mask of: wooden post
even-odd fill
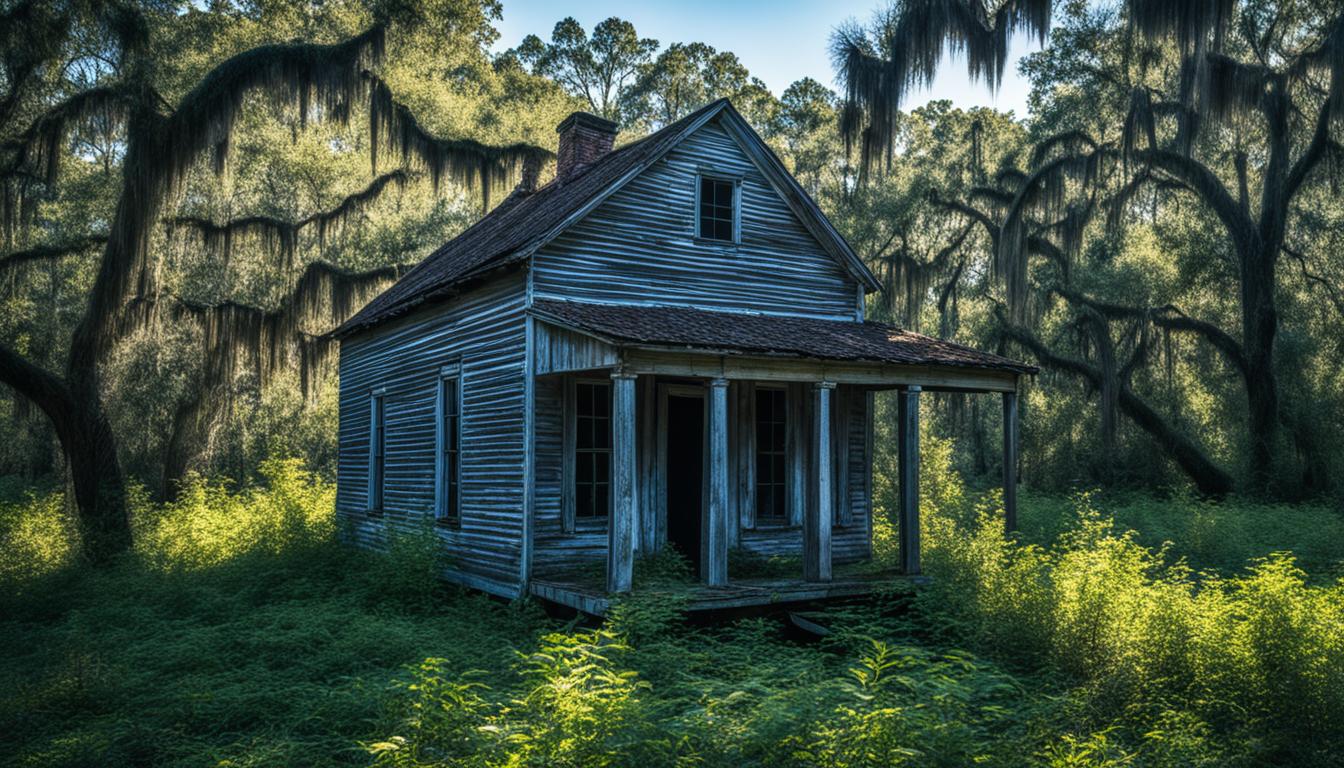
[[[633,555],[637,513],[636,416],[635,375],[619,369],[612,374],[613,385],[612,444],[612,504],[608,529],[607,591],[611,593],[623,593],[631,590],[633,575]]]
[[[912,384],[898,393],[898,423],[900,503],[899,518],[899,530],[900,560],[903,573],[911,576],[921,573],[920,546],[919,492],[919,396],[922,387]]]
[[[831,531],[834,499],[831,450],[832,446],[831,402],[836,383],[824,381],[814,385],[814,396],[811,469],[812,475],[810,500],[806,506],[803,530],[804,578],[808,581],[821,582],[830,581],[832,574]]]
[[[728,486],[728,379],[716,378],[710,382],[709,442],[709,499],[702,511],[701,552],[702,572],[705,583],[711,586],[727,585],[728,578],[727,560]]]
[[[1016,392],[1003,392],[1003,500],[1005,515],[1005,527],[1007,532],[1012,533],[1017,529],[1017,474],[1018,452],[1018,398]]]

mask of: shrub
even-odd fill
[[[1344,730],[1344,585],[1312,586],[1290,555],[1282,553],[1257,561],[1246,575],[1234,577],[1194,572],[1165,551],[1140,546],[1133,531],[1118,532],[1112,520],[1096,511],[1089,493],[1074,498],[1075,523],[1048,548],[1016,544],[1004,535],[992,495],[970,516],[935,516],[928,527],[925,565],[935,582],[918,600],[923,615],[969,642],[1013,662],[1051,668],[1081,685],[1100,712],[1142,723],[1173,707],[1236,737],[1236,732],[1257,732],[1271,750],[1312,754]],[[1111,754],[1106,734],[1094,734],[1072,746],[1083,752]],[[1064,753],[1051,752],[1051,762]]]
[[[0,502],[0,590],[9,596],[39,586],[44,579],[76,562],[78,547],[77,533],[72,514],[65,508],[64,495],[58,491],[40,496],[30,495],[24,500],[16,503]]]

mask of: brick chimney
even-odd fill
[[[611,151],[618,128],[616,123],[589,113],[574,112],[557,126],[559,141],[556,177],[562,183],[584,167],[600,158]]]

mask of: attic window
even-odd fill
[[[698,236],[703,239],[730,242],[736,242],[736,184],[733,180],[703,176],[699,178],[698,200],[699,211],[698,222]]]

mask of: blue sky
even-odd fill
[[[502,34],[495,48],[500,51],[516,46],[526,35],[535,33],[547,40],[556,21],[572,15],[589,30],[598,22],[614,14],[633,23],[641,36],[652,37],[663,43],[701,41],[720,49],[734,51],[750,71],[778,94],[792,82],[807,75],[834,87],[834,80],[827,45],[833,28],[851,17],[866,22],[886,0],[829,0],[822,2],[799,0],[689,0],[654,2],[621,2],[617,0],[591,0],[564,4],[539,0],[503,0],[503,19],[497,26]],[[1025,117],[1029,85],[1017,75],[1017,58],[1037,48],[1025,40],[1017,40],[1011,50],[1012,60],[999,93],[991,93],[985,85],[969,83],[963,62],[945,61],[933,86],[910,96],[905,107],[917,106],[933,98],[948,98],[959,107],[990,106]]]

